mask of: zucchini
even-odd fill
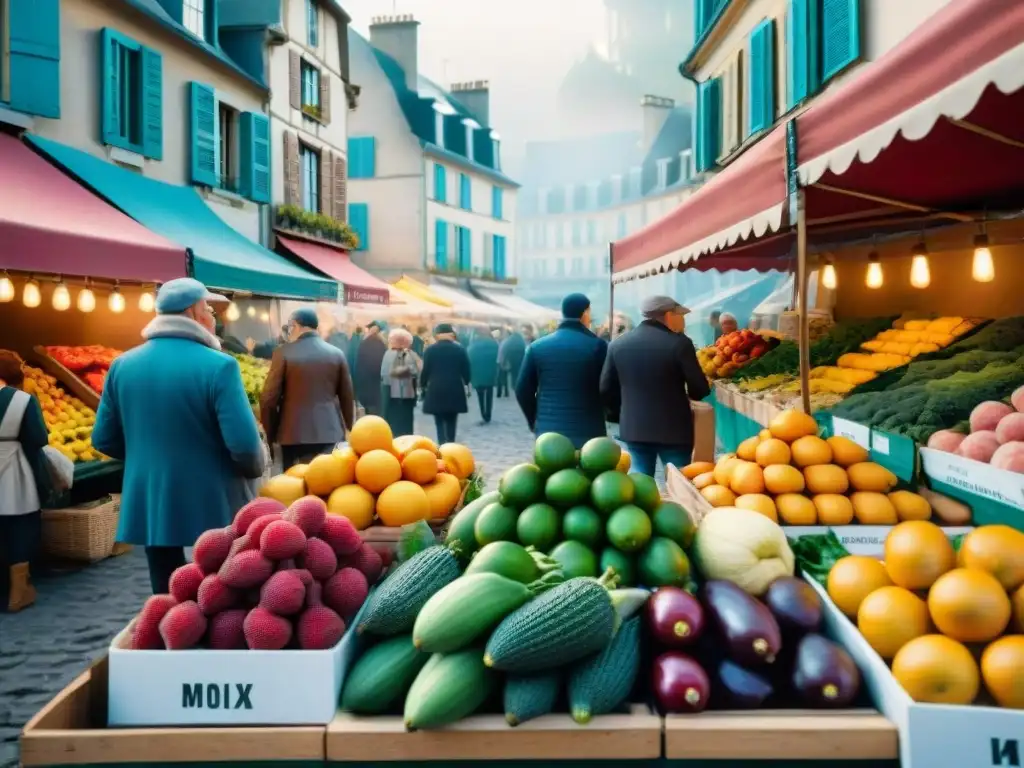
[[[428,653],[450,653],[467,646],[492,629],[506,616],[542,592],[561,582],[560,573],[554,573],[529,585],[525,585],[496,573],[477,573],[465,575],[449,584],[433,595],[422,608],[414,623],[413,642],[417,648]]]
[[[512,727],[552,712],[561,689],[562,675],[560,669],[526,676],[507,676],[504,689],[504,708],[506,721]]]
[[[607,714],[615,710],[628,699],[638,674],[640,659],[640,617],[635,617],[625,622],[606,647],[600,652],[576,665],[570,672],[568,683],[568,695],[571,715],[577,723],[586,724],[592,716]]]
[[[384,636],[389,636],[411,632],[418,613],[429,598],[460,575],[460,567],[456,556],[448,546],[438,545],[422,551],[403,563],[374,591],[370,594],[362,610],[362,618],[357,627],[357,634],[369,633]]]
[[[482,647],[474,646],[451,654],[434,654],[416,677],[406,698],[404,716],[405,725],[408,730],[436,728],[453,723],[472,714],[486,702],[496,688],[498,676],[482,663]]]
[[[492,633],[486,645],[484,663],[489,667],[516,674],[527,674],[545,671],[574,662],[600,650],[611,640],[616,631],[618,620],[609,591],[615,582],[614,572],[610,568],[600,580],[582,577],[571,579],[548,591],[509,614]]]
[[[411,635],[401,635],[381,641],[367,650],[358,660],[348,674],[341,697],[341,708],[354,713],[366,715],[377,715],[389,712],[401,701],[417,675],[429,659],[429,655],[418,651],[413,644]]]
[[[466,575],[487,572],[495,573],[525,584],[533,582],[549,572],[561,568],[560,564],[551,557],[532,548],[526,548],[516,543],[508,541],[496,541],[486,545],[476,552],[466,570]]]
[[[455,515],[448,525],[445,541],[445,545],[457,544],[460,556],[469,557],[478,547],[474,530],[476,519],[485,507],[499,500],[499,494],[496,490],[484,494],[466,506]]]

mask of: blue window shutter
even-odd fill
[[[245,112],[240,117],[240,191],[242,195],[258,203],[269,203],[271,192],[271,157],[269,120],[264,114]]]
[[[496,219],[503,219],[503,191],[501,187],[493,186],[492,189],[492,216]]]
[[[460,176],[460,207],[466,210],[472,210],[471,187],[471,182],[469,176],[463,172]]]
[[[375,174],[375,139],[371,137],[353,137],[348,139],[349,167],[349,178],[373,178]]]
[[[105,27],[101,33],[101,134],[103,143],[115,146],[123,146],[118,132],[119,112],[120,107],[119,96],[121,87],[117,51],[121,36],[117,32]]]
[[[773,19],[766,19],[753,30],[750,37],[750,55],[748,98],[748,135],[769,128],[774,121],[775,103],[774,97],[775,73],[774,40],[775,32]]]
[[[55,119],[60,117],[60,0],[17,0],[9,4],[9,60],[10,106],[15,110],[29,114]]]
[[[162,160],[163,137],[162,122],[162,54],[144,46],[141,51],[142,85],[143,92],[142,107],[142,155],[155,160]],[[216,120],[216,107],[214,107],[214,117]]]
[[[699,84],[697,104],[696,124],[696,172],[706,172],[715,167],[721,144],[721,81],[719,77]]]
[[[217,153],[217,107],[214,87],[198,82],[190,82],[190,133],[191,149],[190,160],[191,182],[216,188],[218,182]]]
[[[819,4],[823,0],[790,0],[788,9],[786,34],[787,42],[787,108],[791,109],[816,92],[820,83]]]
[[[365,174],[365,178],[373,178],[375,175],[375,137],[364,137],[360,140],[363,142],[363,169]]]
[[[370,240],[369,211],[368,204],[364,203],[349,203],[348,211],[349,223],[350,227],[358,237],[359,244],[355,250],[368,250],[370,247]]]
[[[506,276],[506,240],[505,236],[495,236],[495,252],[494,271],[496,279],[504,279]]]
[[[446,270],[448,265],[448,223],[438,218],[435,222],[435,265],[437,269]]]
[[[218,12],[219,0],[206,0],[204,8],[205,39],[211,45],[215,47],[219,47],[219,19]]]
[[[821,64],[822,82],[826,82],[849,65],[859,59],[861,54],[860,29],[860,0],[821,0],[821,43],[822,59]]]
[[[447,183],[446,168],[439,163],[434,162],[434,199],[439,202],[443,203],[447,203]]]

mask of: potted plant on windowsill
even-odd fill
[[[276,212],[276,225],[282,229],[293,230],[297,229],[301,216],[304,212],[298,206],[290,204],[282,204],[277,207]]]
[[[322,113],[320,105],[306,104],[302,104],[301,110],[304,115],[318,121],[322,120]]]

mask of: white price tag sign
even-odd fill
[[[1018,711],[976,706],[971,707],[911,704],[909,709],[907,749],[903,750],[904,757],[909,756],[902,764],[910,768],[937,768],[941,766],[955,766],[987,768],[1024,766],[1024,714]]]
[[[890,442],[888,436],[875,432],[871,432],[871,448],[879,453],[887,456],[890,452]]]
[[[920,452],[924,471],[927,476],[943,483],[1015,508],[1024,511],[1024,474],[1012,472],[995,468],[990,465],[934,449],[922,448]]]
[[[845,437],[865,449],[870,449],[870,428],[854,422],[839,418],[833,418],[833,432],[835,436],[840,436]]]

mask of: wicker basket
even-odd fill
[[[120,509],[120,495],[113,495],[96,502],[58,510],[43,510],[42,515],[42,540],[44,553],[51,558],[93,563],[111,556],[115,541]]]

